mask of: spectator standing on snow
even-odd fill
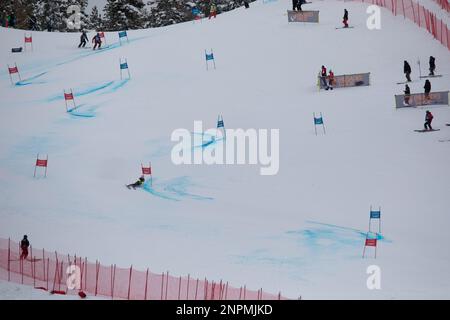
[[[431,91],[431,84],[429,80],[428,79],[425,81],[424,90],[425,98],[428,99],[429,99],[429,95]]]
[[[404,102],[407,105],[409,105],[410,95],[410,89],[407,83],[405,86],[404,95],[405,93]]]
[[[436,68],[435,62],[435,58],[432,56],[430,56],[429,61],[429,69],[430,73],[429,74],[430,76],[434,76],[434,72]]]
[[[343,18],[344,28],[348,28],[348,13],[347,9],[344,9],[344,14]]]
[[[30,245],[29,241],[26,234],[24,236],[20,243],[21,252],[20,259],[22,260],[26,260],[28,256],[28,249]]]
[[[411,68],[408,62],[405,59],[404,64],[404,73],[406,77],[407,81],[407,82],[411,82],[410,73],[411,75]]]

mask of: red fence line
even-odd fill
[[[412,0],[360,0],[350,0],[353,1],[357,1],[365,3],[369,3],[383,7],[391,11],[393,15],[403,15],[405,19],[407,18],[417,24],[419,27],[424,28],[438,41],[450,51],[449,28],[442,20],[437,18],[435,14]],[[433,0],[436,2],[444,9],[450,12],[450,6],[448,0]]]
[[[222,280],[218,283],[213,281],[194,279],[189,274],[186,278],[181,276],[177,277],[169,276],[169,272],[158,274],[152,272],[148,269],[144,271],[135,270],[132,266],[127,269],[116,267],[116,265],[104,266],[97,260],[93,263],[84,258],[68,255],[61,255],[56,252],[52,253],[42,250],[42,256],[38,258],[32,254],[38,252],[41,256],[41,250],[37,250],[30,247],[30,254],[26,260],[21,259],[19,244],[8,239],[0,239],[0,279],[31,286],[58,294],[76,294],[81,292],[113,299],[146,300],[174,300],[187,299],[221,300],[225,299],[238,300],[267,300],[286,299],[279,295],[263,292],[261,288],[256,291],[247,290],[246,285],[239,288],[230,287],[227,281],[225,286]],[[73,275],[72,270],[75,265],[76,273],[79,277],[76,282],[80,288],[69,289],[72,285]]]
[[[450,4],[448,0],[432,0],[437,3],[440,7],[448,12],[450,12]]]

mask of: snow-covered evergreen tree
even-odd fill
[[[150,10],[149,19],[147,23],[147,27],[157,27],[169,25],[178,23],[190,20],[193,18],[190,10],[194,3],[186,3],[186,1],[178,0],[166,0],[162,1],[158,0],[154,0],[149,3],[151,8]]]
[[[103,19],[98,10],[97,6],[94,6],[88,19],[88,24],[87,28],[93,30],[99,31],[103,29],[104,28],[103,23]]]
[[[104,10],[105,12],[105,21],[104,19],[105,26],[108,31],[112,31],[134,29],[144,28],[147,14],[146,15],[145,5],[143,0],[108,0]]]
[[[40,0],[37,14],[37,18],[38,24],[41,30],[54,31],[64,31],[67,29],[66,20],[66,12],[67,8],[64,0]]]

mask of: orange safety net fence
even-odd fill
[[[196,279],[189,277],[173,276],[166,272],[159,274],[154,273],[149,270],[143,271],[135,270],[132,266],[128,268],[120,268],[115,265],[105,266],[98,261],[92,263],[85,258],[74,255],[64,255],[30,247],[27,259],[22,259],[19,243],[6,239],[0,238],[0,279],[40,289],[59,294],[76,294],[80,292],[92,295],[115,299],[146,300],[275,300],[285,299],[280,293],[276,294],[267,293],[262,290],[248,290],[245,286],[238,288],[230,286],[227,282],[222,281],[217,282],[206,279]]]

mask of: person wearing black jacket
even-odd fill
[[[131,188],[136,189],[137,187],[141,187],[144,184],[145,180],[144,176],[141,176],[139,179],[139,180],[132,184],[127,185],[128,190],[129,189]]]
[[[433,118],[434,118],[430,111],[427,110],[426,113],[425,122],[424,126],[425,130],[433,130],[432,126],[431,125]]]
[[[79,48],[83,47],[84,48],[89,40],[88,39],[86,32],[86,31],[83,30],[82,33],[80,40],[80,43],[78,47]]]
[[[347,9],[344,9],[344,14],[343,18],[344,28],[348,28],[348,13]]]
[[[428,99],[429,99],[429,95],[431,91],[431,84],[429,80],[427,79],[425,82],[424,88],[425,92],[424,91],[425,95],[425,98]]]
[[[21,253],[20,259],[22,260],[26,260],[28,255],[28,249],[30,245],[29,241],[26,234],[24,237],[21,241],[20,243]]]
[[[410,82],[411,82],[410,73],[411,75],[411,68],[408,62],[405,59],[404,64],[404,72],[406,76],[407,81]]]
[[[429,74],[430,76],[434,76],[434,72],[436,67],[435,62],[435,58],[432,56],[430,56],[429,61],[429,69],[430,73]]]
[[[407,83],[405,86],[404,95],[405,95],[404,99],[404,103],[407,105],[409,105],[410,93],[410,89]]]

